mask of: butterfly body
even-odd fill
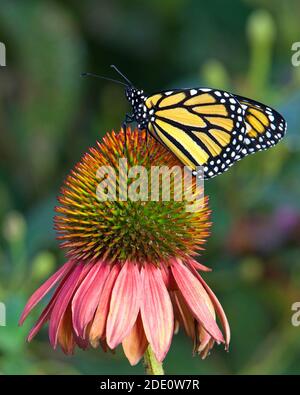
[[[266,149],[276,144],[284,135],[286,128],[285,121],[276,111],[260,103],[224,91],[206,88],[178,89],[159,92],[147,97],[142,90],[128,87],[126,91],[126,96],[132,106],[132,114],[127,120],[136,121],[140,130],[145,129],[154,137],[173,152],[180,160],[192,170],[195,175],[206,178],[211,178],[225,171],[241,158],[249,154]],[[196,169],[201,165],[200,172]]]
[[[132,114],[128,116],[128,119],[132,121],[136,121],[140,130],[148,128],[147,127],[149,114],[145,111],[145,103],[146,97],[143,90],[138,90],[137,88],[131,87],[127,87],[125,91],[125,95],[127,99],[130,103],[132,107]]]
[[[125,82],[119,81],[104,77],[100,77],[126,86],[125,95],[132,107],[132,113],[126,116],[125,123],[136,122],[139,129],[148,131],[152,136],[175,154],[182,163],[190,168],[195,176],[206,179],[211,178],[226,171],[237,161],[250,154],[267,149],[277,144],[284,137],[287,127],[284,118],[275,110],[257,101],[217,89],[204,88],[177,89],[158,92],[148,96],[143,91],[137,88],[113,65],[111,66],[121,75]]]

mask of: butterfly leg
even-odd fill
[[[124,122],[122,124],[122,128],[124,136],[124,150],[126,149],[127,143],[127,125],[132,122],[133,122],[133,118],[130,114],[126,114]]]
[[[122,124],[122,129],[124,137],[124,150],[126,149],[127,143],[127,132],[126,134],[127,128],[127,124],[125,120]]]
[[[145,146],[147,155],[149,158],[150,153],[148,145],[148,131],[146,127],[145,132]]]

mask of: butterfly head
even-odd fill
[[[144,103],[145,98],[144,91],[142,90],[140,90],[132,86],[128,86],[125,91],[125,94],[127,99],[133,107],[135,107],[140,104],[143,103]]]
[[[130,103],[132,107],[132,111],[131,118],[137,122],[139,130],[140,129],[145,129],[148,123],[148,116],[147,109],[145,105],[146,96],[145,95],[143,90],[140,90],[134,87],[127,87],[125,93],[127,99]]]
[[[146,96],[144,95],[144,91],[139,89],[135,88],[133,84],[114,64],[110,66],[123,78],[124,82],[119,82],[125,86],[125,94],[127,99],[132,107],[132,113],[129,119],[137,122],[139,129],[144,129],[147,125],[148,121],[148,114],[145,105]]]
[[[124,81],[121,81],[97,75],[90,73],[82,73],[82,76],[93,76],[99,78],[117,83],[125,86],[125,94],[127,99],[132,106],[132,114],[128,118],[132,121],[136,121],[140,129],[144,129],[147,125],[149,116],[147,109],[145,105],[146,97],[143,90],[138,89],[134,87],[132,83],[114,64],[110,66],[122,77]]]

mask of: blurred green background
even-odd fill
[[[205,183],[213,213],[212,234],[201,262],[215,269],[204,277],[218,295],[227,313],[232,328],[232,340],[229,354],[217,346],[205,361],[192,356],[192,344],[183,334],[176,335],[165,363],[166,373],[173,374],[233,373],[295,374],[300,372],[300,328],[291,325],[291,305],[300,300],[300,129],[300,67],[292,67],[292,42],[300,41],[300,1],[261,0],[247,1],[147,0],[25,1],[4,1],[0,3],[0,40],[7,45],[7,66],[0,69],[0,301],[6,304],[7,325],[0,328],[0,374],[118,374],[143,374],[143,365],[131,368],[120,349],[113,355],[97,350],[77,351],[75,357],[65,357],[62,352],[50,349],[45,328],[30,345],[25,343],[25,336],[39,314],[35,311],[22,328],[17,328],[17,320],[28,297],[64,260],[63,252],[59,250],[52,223],[57,194],[64,178],[85,151],[108,130],[119,128],[129,107],[125,99],[122,87],[105,81],[79,78],[80,73],[87,70],[116,78],[109,65],[114,62],[139,87],[149,93],[174,87],[209,86],[227,90],[265,102],[282,112],[288,123],[288,134],[284,141],[271,150],[251,156],[235,165],[229,172]]]

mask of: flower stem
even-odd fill
[[[144,355],[144,364],[146,372],[146,374],[151,375],[164,375],[164,372],[162,363],[157,360],[150,346],[151,345],[149,345]]]

